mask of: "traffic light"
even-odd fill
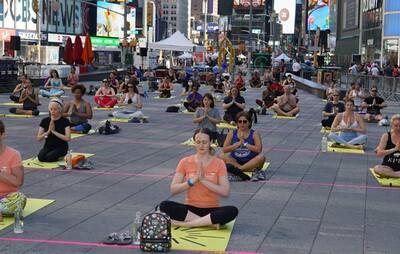
[[[39,10],[39,0],[33,0],[32,4],[33,2],[33,9],[36,14],[38,14]]]

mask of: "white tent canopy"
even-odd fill
[[[193,55],[187,52],[185,52],[181,55],[177,57],[180,59],[190,59],[194,56]]]
[[[178,31],[174,33],[174,34],[167,38],[158,42],[150,43],[149,46],[150,49],[168,50],[175,51],[180,51],[193,52],[195,47],[199,47],[197,45],[192,43],[189,39],[186,38],[184,34],[183,34],[179,31]]]
[[[286,62],[288,62],[292,59],[285,54],[283,52],[282,54],[275,58],[274,57],[274,61],[282,61],[282,59]]]

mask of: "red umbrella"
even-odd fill
[[[73,56],[73,48],[72,41],[70,37],[68,37],[65,45],[64,52],[64,62],[69,65],[72,65],[74,61]]]
[[[93,62],[94,58],[93,49],[92,51],[92,46],[90,38],[91,37],[87,34],[85,39],[85,43],[82,55],[82,59],[85,64],[91,64]]]
[[[82,51],[83,53],[82,43],[81,39],[79,35],[78,34],[75,38],[74,51],[73,57],[75,65],[82,64]]]

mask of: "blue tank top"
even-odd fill
[[[60,80],[53,81],[55,80],[51,79],[50,82],[51,86],[54,88],[59,88],[60,86]]]
[[[235,158],[238,163],[242,165],[246,163],[258,155],[258,154],[254,152],[243,146],[236,149],[230,153],[231,157]],[[244,142],[250,145],[255,145],[254,138],[253,139],[254,132],[255,131],[251,129],[249,135],[245,140]],[[239,142],[238,134],[238,130],[234,130],[232,140],[232,144]]]

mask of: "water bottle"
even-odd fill
[[[24,224],[23,211],[21,203],[21,201],[18,201],[17,203],[17,207],[14,213],[14,232],[15,234],[19,234],[23,233],[24,229]]]
[[[66,168],[69,170],[73,169],[72,168],[72,150],[68,150],[68,152],[65,158],[66,162]]]
[[[321,142],[321,148],[322,152],[327,152],[327,144],[328,146],[327,141],[327,137],[325,136],[323,136]]]
[[[133,244],[135,245],[139,245],[140,243],[140,235],[141,217],[141,213],[139,210],[135,215],[135,219],[133,223],[132,230]]]

